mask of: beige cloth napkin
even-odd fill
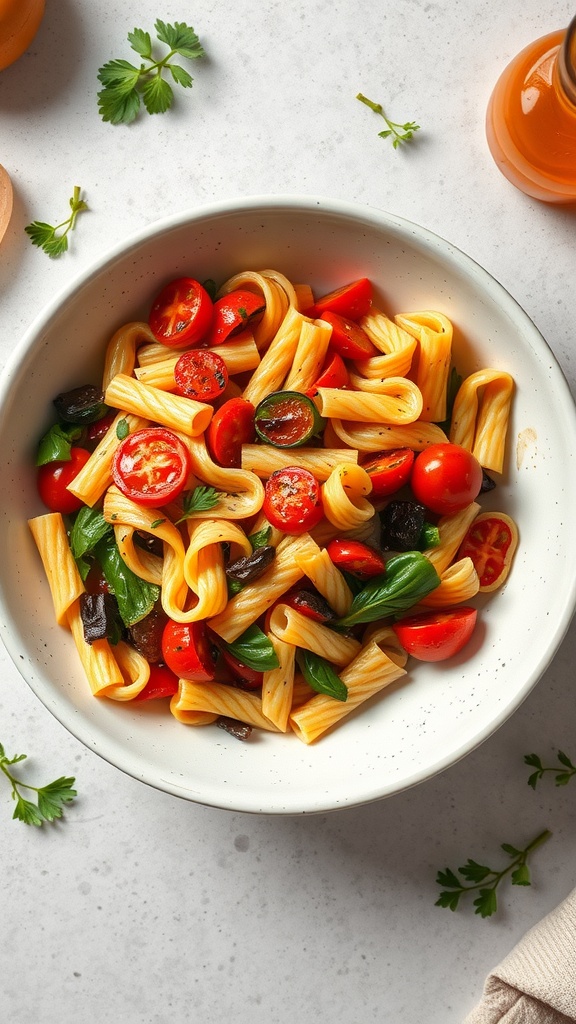
[[[465,1018],[464,1024],[576,1024],[576,888],[560,905],[529,931],[487,978],[481,1003]]]

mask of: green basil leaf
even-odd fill
[[[411,551],[396,555],[387,562],[385,573],[373,578],[354,598],[349,613],[339,620],[341,625],[351,626],[374,621],[384,617],[399,614],[420,601],[439,585],[440,579],[432,563],[421,552]]]
[[[301,649],[298,654],[298,663],[304,677],[309,686],[317,692],[325,694],[333,698],[345,702],[348,696],[347,688],[338,675],[332,664],[315,653]]]
[[[257,671],[267,671],[279,667],[279,662],[271,641],[258,626],[252,625],[233,642],[224,644],[226,648],[235,657],[245,665]]]
[[[55,423],[41,439],[38,446],[36,465],[41,466],[54,461],[69,461],[71,457],[70,452],[73,442],[81,436],[83,430],[77,425],[71,424],[67,425]]]
[[[269,525],[249,536],[248,538],[254,550],[268,545],[272,530],[271,526]]]
[[[429,522],[425,522],[418,540],[418,549],[422,551],[438,546],[440,542],[440,532],[438,527]]]
[[[136,575],[123,561],[113,533],[104,536],[95,547],[95,553],[111,592],[115,595],[122,620],[126,627],[132,626],[150,613],[160,596],[160,587],[149,583]]]
[[[84,506],[78,511],[70,532],[70,546],[74,559],[80,559],[87,554],[92,553],[97,543],[106,535],[113,532],[112,526],[107,522],[99,509]]]

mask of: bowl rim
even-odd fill
[[[0,373],[0,427],[12,378],[41,331],[46,330],[64,302],[118,259],[165,232],[216,217],[253,212],[266,213],[296,209],[302,212],[332,214],[340,219],[363,220],[402,237],[412,235],[419,248],[454,266],[468,280],[474,280],[486,294],[514,319],[520,314],[532,335],[550,354],[550,374],[557,388],[557,400],[572,421],[572,433],[576,435],[576,405],[566,377],[551,347],[521,305],[495,277],[465,252],[438,234],[408,219],[367,204],[315,195],[270,194],[246,196],[201,204],[152,221],[111,246],[82,269],[61,288],[34,318],[8,357]],[[576,577],[571,586],[547,648],[526,678],[523,686],[474,738],[472,742],[468,740],[400,782],[368,786],[364,796],[335,801],[334,797],[311,796],[307,804],[292,808],[282,807],[282,793],[276,801],[268,796],[268,804],[245,793],[243,800],[235,791],[232,800],[207,798],[199,794],[190,795],[183,786],[165,779],[160,781],[139,762],[136,767],[128,749],[124,758],[118,756],[118,745],[115,740],[96,745],[93,728],[62,698],[56,703],[42,694],[42,686],[27,678],[21,665],[19,652],[12,647],[10,627],[3,617],[0,623],[0,636],[16,668],[41,702],[60,723],[85,746],[131,777],[161,791],[208,806],[227,810],[276,815],[322,813],[339,808],[363,805],[404,791],[443,772],[476,749],[500,728],[521,705],[553,660],[568,630],[576,609]],[[3,586],[0,590],[0,604],[4,603]]]

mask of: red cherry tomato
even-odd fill
[[[163,288],[153,302],[149,316],[149,326],[157,340],[165,345],[177,348],[195,345],[203,338],[211,324],[212,319],[213,303],[206,289],[195,279],[183,277],[172,281]]]
[[[228,383],[228,373],[225,362],[219,354],[206,349],[193,349],[182,354],[175,365],[174,374],[177,394],[201,402],[208,402],[219,397],[223,393]]]
[[[475,608],[464,606],[458,608],[428,612],[407,617],[392,625],[400,643],[407,653],[418,660],[433,662],[445,660],[459,653],[470,639],[476,623],[477,613]]]
[[[475,500],[481,490],[482,482],[482,468],[476,458],[461,446],[447,442],[431,445],[417,455],[412,469],[411,480],[411,487],[416,499],[432,511],[440,515],[448,515],[462,510]]]
[[[348,371],[342,357],[336,352],[332,352],[327,357],[320,375],[312,387],[306,392],[307,396],[313,398],[318,392],[318,388],[322,387],[331,388],[346,388],[350,383]]]
[[[214,303],[212,323],[208,334],[207,341],[210,346],[221,344],[257,321],[263,315],[266,305],[263,296],[245,289],[240,289],[223,296]]]
[[[323,296],[314,302],[313,313],[308,315],[321,316],[328,310],[353,320],[357,320],[368,312],[372,303],[372,285],[368,278],[361,278],[347,285],[337,289]]]
[[[84,502],[66,489],[74,479],[90,457],[90,453],[84,448],[72,447],[70,451],[70,459],[65,461],[53,461],[39,467],[37,477],[37,486],[40,497],[46,507],[55,512],[59,512],[64,515],[73,513],[79,510]]]
[[[199,682],[206,682],[214,679],[216,668],[214,658],[204,622],[179,623],[169,619],[164,629],[162,639],[162,653],[164,662],[178,678]]]
[[[150,676],[148,681],[145,686],[136,697],[135,701],[140,702],[168,697],[170,697],[177,693],[179,684],[178,677],[170,668],[160,663],[155,663],[150,665]]]
[[[253,690],[261,687],[263,680],[263,673],[258,671],[243,663],[233,655],[225,648],[221,648],[220,651],[223,660],[230,670],[235,679],[241,683],[243,688]]]
[[[458,551],[458,558],[471,557],[480,581],[480,592],[492,592],[503,583],[509,572],[512,559],[518,543],[518,530],[513,520],[504,513],[486,512],[477,516],[468,531]]]
[[[383,574],[385,572],[386,564],[384,559],[380,552],[362,542],[351,539],[334,539],[326,545],[327,552],[334,565],[341,569],[363,578],[367,578]]]
[[[266,483],[263,512],[271,525],[289,534],[299,534],[311,529],[321,520],[323,513],[320,486],[311,472],[300,467],[292,466],[273,472]]]
[[[353,320],[328,310],[322,316],[322,320],[332,325],[332,332],[330,338],[330,345],[340,356],[355,360],[369,358],[379,353],[364,330]]]
[[[171,431],[163,427],[149,427],[131,433],[121,442],[115,453],[112,466],[112,474],[114,482],[120,491],[134,502],[145,507],[159,507],[174,500],[184,488],[190,471],[190,456],[183,442]]]
[[[408,483],[411,474],[415,456],[413,451],[408,448],[400,448],[380,453],[362,463],[362,468],[369,474],[372,484],[371,497],[378,498],[392,494]]]
[[[229,468],[239,468],[241,464],[241,448],[243,444],[252,443],[255,439],[254,415],[255,411],[253,404],[241,398],[237,397],[228,400],[216,411],[209,425],[206,435],[207,446],[213,459],[221,466]]]

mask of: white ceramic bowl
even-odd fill
[[[551,351],[521,308],[485,271],[448,243],[413,224],[362,206],[316,198],[266,197],[213,205],[152,225],[112,251],[54,301],[28,332],[3,373],[0,396],[0,564],[1,634],[16,665],[40,700],[72,734],[118,768],[157,788],[203,804],[244,811],[272,813],[316,812],[371,801],[414,785],[454,763],[494,732],[522,702],[550,662],[569,624],[575,604],[576,558],[572,524],[576,501],[576,418],[570,392]],[[219,281],[244,268],[275,268],[297,281],[309,281],[321,293],[360,276],[370,277],[388,313],[429,308],[444,312],[454,322],[456,362],[462,372],[490,365],[511,371],[517,383],[503,483],[482,504],[507,510],[519,523],[520,545],[508,583],[484,603],[478,642],[463,657],[437,665],[413,663],[406,679],[309,748],[293,735],[260,734],[243,744],[216,727],[196,729],[181,725],[159,706],[119,704],[91,697],[69,635],[54,623],[50,596],[26,521],[42,511],[35,489],[34,457],[37,441],[52,419],[52,398],[58,392],[99,377],[106,340],[126,320],[145,317],[152,297],[166,280],[182,274]]]

